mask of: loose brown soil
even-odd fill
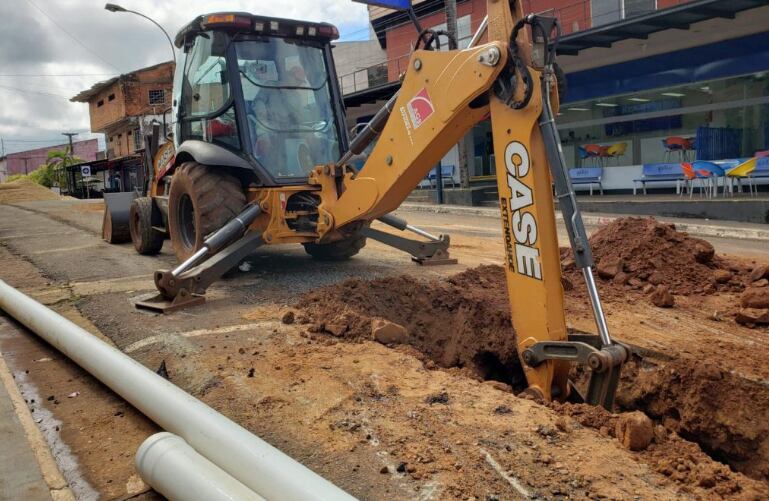
[[[681,325],[681,335],[695,334],[660,352],[657,341],[647,346],[630,331],[615,333],[618,338],[640,343],[632,362],[625,367],[617,401],[617,411],[641,410],[656,422],[654,442],[647,451],[635,453],[636,458],[680,485],[682,491],[700,497],[766,498],[769,492],[769,385],[765,379],[745,376],[765,359],[766,351],[752,354],[738,352],[728,343],[709,344],[709,324],[722,322],[717,311],[708,315],[701,309],[737,303],[751,265],[732,262],[713,254],[711,245],[650,219],[630,218],[613,222],[590,238],[597,260],[620,258],[626,278],[598,280],[609,312],[625,309],[627,303],[638,303],[644,296],[643,287],[655,273],[651,281],[669,286],[682,303],[669,313],[677,319],[686,312],[701,324],[702,336],[696,337],[697,326]],[[504,381],[519,391],[523,386],[507,300],[504,270],[497,266],[481,266],[443,280],[420,280],[405,276],[370,281],[354,280],[309,293],[298,302],[300,323],[306,323],[311,333],[358,341],[371,338],[371,320],[382,318],[406,327],[408,334],[404,344],[425,360],[428,367],[458,368],[476,379]],[[616,415],[594,407],[554,404],[556,410],[613,437]],[[566,295],[567,312],[582,317],[586,309],[582,287],[576,287]],[[749,330],[730,322],[730,329],[750,342]],[[744,359],[739,363],[718,355],[722,351]],[[713,298],[706,301],[691,301],[687,295]],[[565,273],[577,284],[576,272]],[[564,253],[568,267],[569,253]]]
[[[370,339],[372,335],[372,320],[380,318],[405,326],[408,332],[406,344],[415,348],[436,365],[444,368],[461,367],[476,378],[503,381],[523,390],[523,377],[516,351],[516,344],[501,269],[495,266],[482,266],[456,275],[444,281],[430,281],[404,276],[365,281],[355,279],[305,294],[297,305],[306,314],[299,317],[300,322],[312,322],[309,331],[325,333],[350,340]]]
[[[617,219],[596,231],[589,239],[596,266],[596,271],[600,278],[613,281],[618,285],[630,284],[634,289],[642,289],[646,284],[667,286],[673,294],[683,295],[696,294],[711,294],[717,291],[742,291],[745,283],[739,278],[747,271],[744,267],[717,257],[711,244],[701,239],[690,237],[687,233],[676,231],[675,225],[658,222],[653,218],[628,217]],[[562,249],[562,261],[565,272],[570,279],[575,279],[580,274],[575,268],[571,249]]]
[[[8,204],[22,202],[46,200],[59,200],[67,198],[58,195],[49,189],[45,187],[26,179],[22,179],[11,182],[0,183],[0,204]]]

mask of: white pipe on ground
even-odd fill
[[[172,501],[184,501],[196,499],[211,501],[265,501],[264,498],[255,493],[197,452],[178,436],[166,432],[162,432],[149,436],[136,451],[135,464],[143,480],[155,490]]]
[[[0,280],[0,308],[37,334],[118,394],[162,428],[181,437],[194,449],[255,492],[270,500],[351,500],[355,499],[341,489],[187,393],[123,353],[103,342],[83,329]]]

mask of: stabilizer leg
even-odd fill
[[[408,224],[405,220],[389,214],[379,218],[378,220],[401,231],[410,231],[428,239],[427,241],[418,241],[367,227],[361,233],[367,237],[408,253],[412,256],[412,261],[421,265],[441,265],[458,264],[457,260],[449,256],[450,239],[448,235],[435,236],[426,231]]]

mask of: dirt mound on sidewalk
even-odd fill
[[[465,368],[478,378],[502,381],[508,384],[522,383],[522,374],[516,351],[516,341],[504,285],[504,273],[499,266],[482,266],[453,276],[444,281],[422,280],[407,276],[392,277],[369,281],[355,279],[311,292],[300,298],[297,306],[303,313],[299,315],[299,321],[312,323],[308,330],[351,340],[372,339],[372,321],[382,319],[404,326],[407,332],[405,344],[412,346],[436,365],[446,368],[456,367]]]
[[[602,279],[618,285],[629,285],[641,290],[646,284],[667,286],[673,294],[683,295],[698,294],[711,294],[717,290],[742,290],[743,284],[734,278],[734,271],[729,264],[716,256],[712,245],[701,239],[690,237],[687,233],[676,230],[674,225],[662,223],[652,218],[629,217],[617,219],[599,229],[589,239],[596,264],[596,274]],[[572,250],[562,250],[562,260],[566,273],[575,273]]]
[[[27,179],[20,179],[15,181],[4,183],[0,183],[0,204],[45,200],[59,200],[68,198],[58,195],[47,188]]]

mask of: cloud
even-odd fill
[[[2,24],[0,47],[0,136],[4,139],[6,152],[18,151],[46,144],[23,142],[59,138],[64,131],[83,132],[82,138],[90,138],[87,105],[80,103],[69,103],[68,98],[110,76],[144,67],[171,59],[171,49],[163,34],[149,21],[128,13],[111,13],[103,9],[105,0],[0,0],[0,17]],[[112,0],[126,8],[142,12],[159,22],[173,38],[179,29],[200,14],[224,11],[242,11],[262,15],[335,23],[342,33],[358,38],[367,31],[367,6],[347,0],[295,0],[290,2],[269,0]]]

